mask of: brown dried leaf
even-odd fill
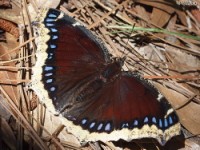
[[[179,15],[178,16],[183,24],[184,24],[186,27],[187,23],[185,12],[184,12],[178,7],[175,6],[177,5],[171,5],[173,4],[169,2],[171,1],[167,1],[159,0],[155,2],[153,1],[141,1],[139,2],[153,7],[154,8],[161,10],[164,12],[168,13],[169,14],[173,14],[171,13],[175,12]],[[162,18],[159,19],[164,21],[164,19]],[[156,14],[154,15],[158,15],[160,14]]]
[[[199,61],[198,57],[183,52],[178,49],[174,48],[170,46],[165,46],[166,50],[166,55],[169,62],[170,62],[169,67],[170,69],[175,70],[176,70],[176,72],[184,73],[185,72],[191,72],[198,71],[198,70],[200,67],[200,59]]]
[[[137,5],[134,10],[138,13],[136,14],[138,14],[142,17],[140,18],[144,18],[146,20],[150,20],[150,15],[145,9],[145,8],[139,5]]]
[[[200,10],[198,9],[192,9],[191,12],[194,16],[200,25]]]
[[[171,16],[170,14],[163,10],[157,9],[158,8],[153,8],[153,11],[151,17],[151,21],[155,24],[160,27],[162,27],[167,24],[167,23],[169,20]]]

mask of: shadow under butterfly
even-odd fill
[[[122,71],[123,58],[110,59],[108,52],[100,40],[99,40],[88,30],[82,26],[73,19],[59,11],[54,9],[43,9],[36,19],[36,31],[38,35],[36,40],[37,48],[36,56],[37,60],[33,70],[31,87],[39,97],[40,101],[45,104],[48,110],[55,114],[59,115],[69,132],[75,135],[81,142],[96,141],[116,141],[120,139],[131,141],[132,139],[151,138],[156,139],[162,146],[172,137],[180,134],[180,124],[177,116],[164,97],[158,98],[159,93],[153,86],[136,74],[129,72]]]

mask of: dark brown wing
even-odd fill
[[[50,16],[57,15],[57,11],[50,9],[45,19],[44,18],[44,23],[51,32],[49,34],[51,38],[47,41],[49,47],[47,51],[48,55],[46,62],[43,67],[43,83],[50,96],[57,111],[60,111],[67,107],[73,103],[70,99],[70,97],[73,97],[80,88],[94,79],[96,75],[98,75],[99,71],[103,66],[106,62],[106,51],[104,51],[104,47],[100,45],[95,37],[88,31],[80,25],[75,25],[75,21],[73,19],[66,16],[63,19],[55,20]]]
[[[136,127],[142,128],[145,124],[152,125],[156,125],[160,129],[164,130],[176,124],[178,120],[176,114],[167,115],[168,107],[162,101],[167,101],[164,99],[159,102],[157,99],[158,95],[157,91],[145,81],[141,80],[134,76],[123,72],[123,75],[114,81],[105,85],[90,98],[85,100],[81,102],[77,102],[73,104],[73,109],[66,113],[65,114],[66,117],[73,118],[74,123],[83,127],[84,128],[93,132],[110,132],[114,130],[118,130],[123,128],[127,128],[132,129]]]

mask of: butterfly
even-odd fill
[[[81,142],[96,141],[116,141],[120,139],[131,141],[132,139],[151,138],[157,139],[158,142],[163,145],[172,137],[180,134],[180,124],[177,116],[175,112],[167,102],[163,96],[159,98],[159,92],[147,81],[141,78],[138,74],[127,71],[123,71],[122,67],[124,62],[124,58],[110,58],[109,52],[101,41],[91,32],[74,20],[74,19],[55,9],[44,9],[37,18],[36,33],[38,36],[36,39],[37,50],[36,54],[37,60],[33,70],[31,87],[39,97],[40,101],[45,104],[48,110],[55,114],[60,115],[69,132],[75,135]]]

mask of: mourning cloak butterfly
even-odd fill
[[[49,110],[55,114],[59,114],[70,132],[74,134],[81,142],[94,141],[115,141],[122,139],[129,141],[133,139],[148,138],[153,138],[157,139],[159,143],[163,145],[171,138],[180,133],[180,125],[176,114],[168,104],[165,98],[157,99],[159,94],[154,87],[134,73],[122,71],[123,59],[110,59],[107,49],[103,45],[93,34],[78,23],[73,19],[59,11],[54,9],[47,9],[42,11],[36,21],[37,24],[36,29],[38,36],[36,40],[37,48],[36,56],[37,61],[33,69],[31,88],[36,92],[40,99],[46,106]]]

